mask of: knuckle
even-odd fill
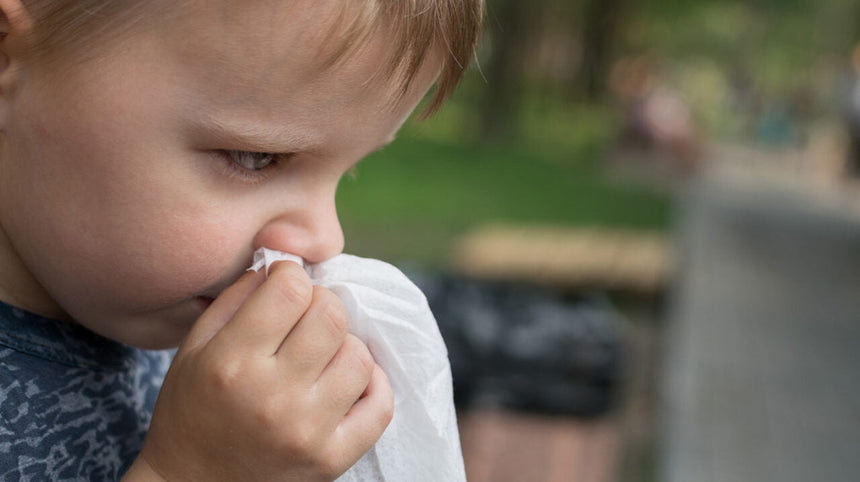
[[[330,291],[320,287],[315,287],[315,298],[320,305],[321,315],[322,319],[326,324],[332,335],[340,338],[344,337],[348,333],[349,323],[347,312],[339,298]]]
[[[281,293],[286,299],[290,303],[306,308],[309,306],[312,300],[314,290],[310,280],[306,272],[299,265],[291,263],[280,263],[277,265],[278,269],[271,272],[269,276],[269,280],[275,282]]]
[[[259,427],[265,430],[269,430],[273,427],[277,427],[281,425],[281,418],[282,408],[279,402],[270,397],[259,400],[253,411],[254,421],[257,427]]]
[[[394,414],[394,402],[393,397],[386,397],[384,402],[380,404],[380,409],[378,415],[377,421],[380,427],[380,431],[384,431],[385,428],[389,425],[393,418]]]
[[[357,337],[349,333],[344,343],[344,348],[357,367],[361,369],[363,375],[369,380],[370,377],[375,369],[376,363],[372,355],[366,345]]]
[[[387,377],[381,369],[377,367],[378,374],[381,375],[378,379],[378,383],[376,391],[378,399],[376,419],[379,429],[380,435],[390,423],[393,418],[395,408],[393,391],[391,389],[390,383]]]
[[[235,390],[236,386],[241,383],[244,377],[242,376],[243,370],[241,364],[237,359],[230,357],[222,357],[208,364],[209,370],[208,370],[210,385],[216,394],[221,394]]]
[[[360,397],[361,393],[366,390],[372,379],[375,362],[366,346],[356,337],[350,334],[344,341],[338,354],[339,360],[337,364],[338,376],[341,382],[336,389],[331,391],[327,397],[327,406],[339,409],[352,406]]]
[[[290,431],[289,436],[282,440],[282,448],[283,452],[300,460],[313,461],[318,457],[318,453],[319,438],[318,427],[306,420],[296,422]]]

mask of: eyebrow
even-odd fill
[[[247,124],[239,123],[233,124],[219,120],[207,119],[201,123],[202,127],[216,136],[221,142],[227,142],[247,150],[258,152],[284,153],[309,150],[321,144],[321,140],[306,132],[298,132],[294,129],[275,128],[253,124]]]
[[[218,120],[208,119],[201,122],[201,126],[209,132],[213,132],[220,141],[243,147],[243,150],[249,150],[255,152],[288,153],[312,150],[322,144],[322,140],[307,133],[285,132],[285,130],[263,127],[253,124],[246,125],[238,123],[234,125]],[[395,131],[381,143],[369,151],[367,155],[380,151],[393,142],[397,136]]]

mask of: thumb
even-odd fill
[[[180,351],[194,350],[208,343],[223,326],[227,324],[250,295],[266,280],[265,272],[248,271],[233,284],[223,291],[204,312],[193,326],[180,347]]]

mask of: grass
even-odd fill
[[[473,226],[491,222],[546,223],[569,225],[594,225],[649,229],[666,227],[670,202],[667,196],[646,187],[619,183],[606,176],[601,163],[603,148],[611,131],[607,119],[588,109],[560,112],[533,109],[531,118],[526,117],[524,140],[506,145],[482,146],[469,137],[476,131],[468,110],[458,109],[456,105],[429,122],[408,124],[395,143],[362,162],[354,178],[346,178],[339,187],[338,206],[347,242],[346,252],[400,262],[435,265],[445,262],[453,239]]]

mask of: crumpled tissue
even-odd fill
[[[304,266],[314,284],[327,288],[339,296],[348,314],[351,332],[365,343],[390,380],[395,400],[393,419],[375,446],[341,477],[337,482],[370,481],[405,482],[449,482],[466,481],[453,400],[451,371],[446,347],[423,293],[398,269],[381,261],[342,254],[319,264],[305,264],[300,257],[262,247],[254,255],[253,270],[265,269],[267,273],[272,262],[288,259]]]

